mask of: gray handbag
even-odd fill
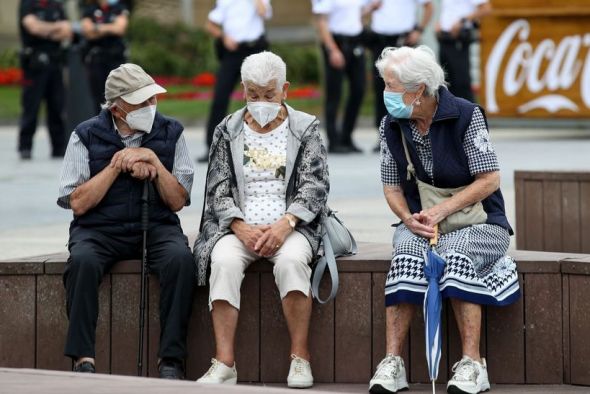
[[[336,261],[336,257],[348,256],[356,254],[358,250],[356,242],[353,236],[340,219],[336,218],[335,211],[330,211],[323,217],[322,224],[322,242],[324,254],[318,260],[313,272],[311,287],[312,295],[317,299],[320,304],[324,304],[335,298],[338,290],[339,281]],[[319,293],[320,283],[326,269],[328,269],[330,274],[332,285],[328,298],[321,300]]]
[[[407,146],[406,139],[402,131],[402,141],[406,158],[408,162],[407,171],[408,180],[413,176],[417,184],[420,197],[420,201],[423,209],[428,209],[440,203],[465,189],[468,186],[463,186],[455,188],[439,188],[422,181],[417,178],[414,166],[411,160]],[[487,219],[487,215],[481,202],[477,202],[458,211],[448,216],[438,224],[440,233],[445,234],[472,225],[485,223]]]

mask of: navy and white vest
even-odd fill
[[[409,119],[397,119],[388,114],[384,127],[385,136],[388,147],[398,166],[402,189],[411,213],[421,212],[421,205],[417,186],[414,179],[407,180],[407,162],[401,138],[402,131],[407,141],[409,153],[419,179],[440,188],[454,188],[468,185],[476,179],[469,172],[468,160],[463,143],[465,134],[471,122],[473,112],[477,105],[461,98],[456,97],[442,86],[438,91],[439,95],[438,109],[430,126],[429,137],[431,141],[433,161],[433,179],[427,174],[420,161],[413,140]],[[499,225],[514,234],[505,214],[504,202],[500,188],[481,202],[488,216],[487,223]]]

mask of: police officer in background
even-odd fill
[[[104,88],[107,77],[111,70],[126,62],[126,44],[123,38],[127,30],[129,13],[126,6],[118,0],[93,0],[83,8],[81,24],[82,33],[87,42],[83,52],[83,59],[87,72],[96,113],[100,112],[100,106],[104,101]]]
[[[210,11],[205,27],[206,31],[216,40],[216,48],[218,59],[220,63],[216,76],[216,82],[214,90],[214,95],[206,128],[206,140],[207,148],[211,145],[215,128],[223,119],[227,112],[231,94],[240,76],[240,70],[242,62],[248,56],[265,50],[269,47],[265,35],[264,21],[272,18],[272,8],[269,0],[217,0],[214,8]],[[208,152],[198,158],[197,162],[208,162]]]
[[[380,6],[371,14],[371,29],[369,35],[369,44],[373,57],[373,64],[375,64],[384,48],[389,47],[414,46],[419,44],[424,30],[430,21],[433,13],[433,6],[431,0],[382,0]],[[381,121],[387,114],[383,99],[384,82],[376,67],[373,67],[373,82],[375,113],[375,125],[378,129]],[[422,16],[418,22],[418,8],[422,6]],[[380,148],[378,144],[374,150],[378,152]]]
[[[440,18],[436,28],[439,45],[439,52],[440,62],[447,74],[447,80],[449,84],[449,90],[456,96],[464,98],[471,102],[475,102],[471,86],[469,45],[477,39],[477,29],[481,18],[491,13],[491,4],[486,0],[442,0]]]
[[[38,112],[42,100],[46,100],[47,108],[47,121],[52,147],[52,157],[56,158],[63,157],[66,145],[65,136],[64,111],[65,97],[63,81],[63,59],[61,47],[61,42],[70,39],[72,35],[72,27],[67,18],[61,1],[53,0],[21,0],[19,9],[20,33],[22,44],[21,59],[21,67],[23,71],[22,106],[22,111],[19,134],[18,150],[22,159],[26,160],[31,159],[33,137],[36,130]]]
[[[312,0],[312,11],[316,18],[316,23],[322,46],[325,71],[325,120],[330,153],[339,153],[362,152],[359,148],[355,146],[352,140],[352,135],[365,91],[365,61],[362,34],[363,27],[362,22],[363,15],[370,13],[380,5],[380,1],[360,0]],[[342,87],[344,76],[349,80],[349,91],[342,126],[337,127],[337,120],[338,108],[342,93]]]

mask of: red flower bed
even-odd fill
[[[160,96],[159,99],[170,100],[211,100],[213,93],[212,89],[216,81],[214,73],[205,72],[190,78],[172,76],[155,76],[154,79],[157,83],[163,86],[186,86],[203,87],[208,89],[176,93],[170,93]],[[24,83],[22,70],[18,68],[7,68],[5,69],[0,69],[0,86],[19,85]],[[297,88],[291,88],[288,94],[289,98],[300,99],[319,98],[321,95],[317,87],[311,86],[304,86]],[[237,100],[243,100],[243,93],[240,88],[232,93],[232,99]]]
[[[8,68],[4,69],[0,69],[0,86],[17,85],[21,83],[23,78],[22,71],[18,68]]]

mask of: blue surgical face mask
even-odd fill
[[[118,2],[118,0],[108,0],[108,4],[112,6],[117,4]]]
[[[397,92],[393,92],[383,91],[384,104],[389,114],[395,118],[402,119],[409,119],[413,111],[413,104],[406,105],[403,100],[403,96],[405,92],[401,93]]]

